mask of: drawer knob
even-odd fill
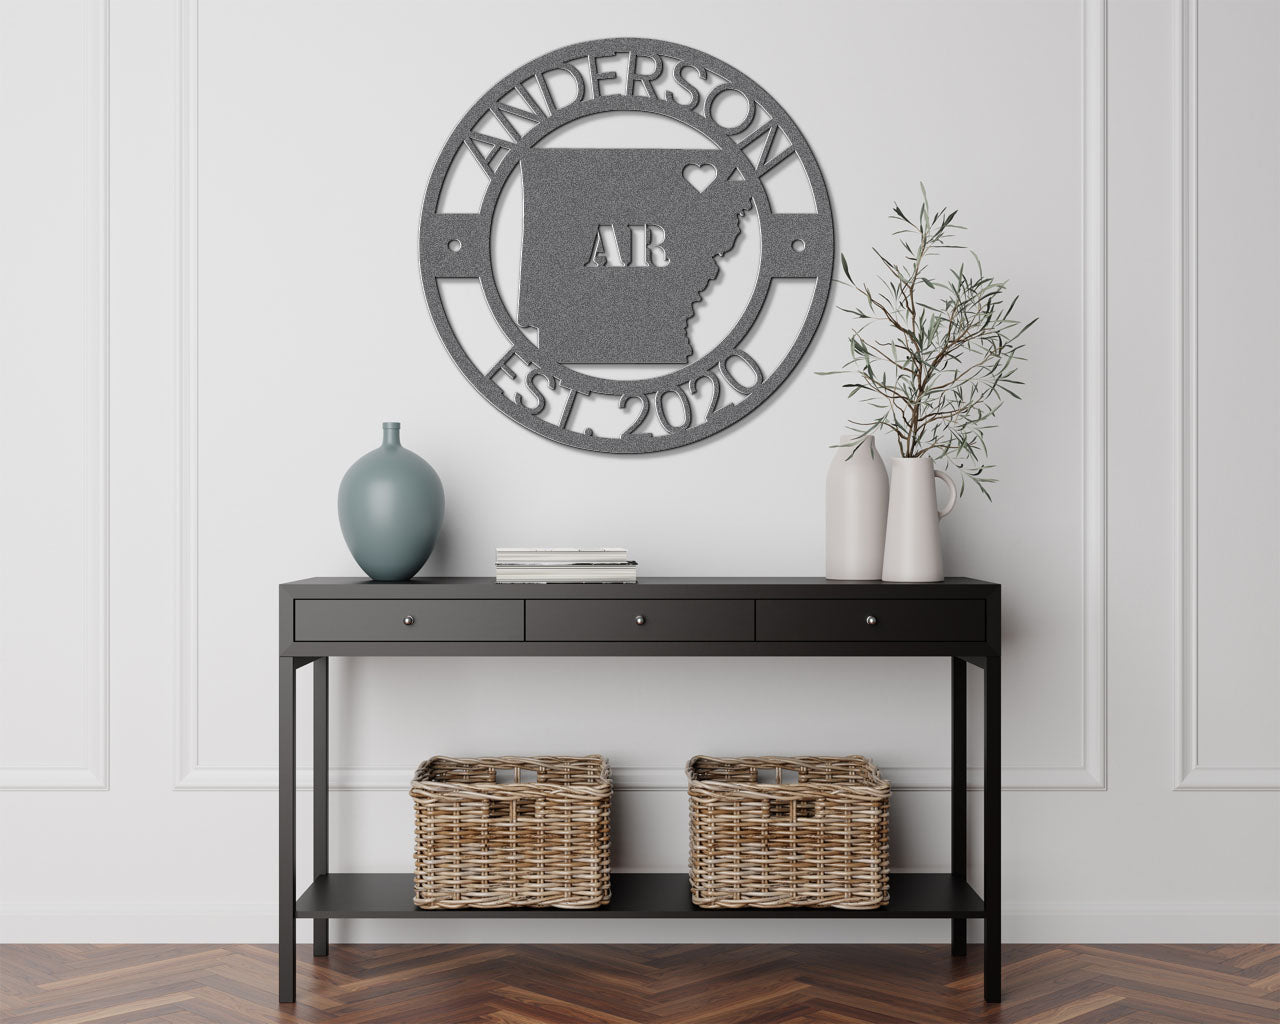
[[[637,614],[634,621],[639,626],[643,626],[647,620],[643,614]]]
[[[405,616],[402,621],[405,626],[413,626],[416,620],[414,616],[410,614]]]
[[[878,621],[877,617],[873,615],[868,615],[865,620],[866,624],[869,626],[873,626],[877,625]]]

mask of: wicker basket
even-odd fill
[[[442,909],[532,906],[591,909],[610,900],[610,820],[612,788],[608,762],[600,756],[576,757],[501,757],[460,759],[436,757],[420,764],[410,791],[415,810],[414,903],[420,908]]]
[[[830,907],[848,909],[873,909],[889,902],[888,819],[890,788],[872,761],[863,757],[767,757],[717,758],[698,756],[686,766],[690,804],[690,880],[693,903],[705,907]]]

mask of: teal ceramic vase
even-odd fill
[[[355,561],[368,576],[377,581],[401,581],[411,579],[429,558],[439,535],[444,513],[444,491],[438,475],[424,459],[400,445],[398,422],[385,422],[382,445],[358,459],[344,475],[338,490],[338,513],[342,534]]]

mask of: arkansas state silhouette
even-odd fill
[[[547,149],[534,149],[522,159],[524,215],[518,321],[522,327],[539,330],[539,349],[562,364],[685,364],[693,353],[686,330],[697,302],[721,268],[717,259],[732,249],[741,232],[741,217],[752,207],[750,188],[728,154],[712,149]]]

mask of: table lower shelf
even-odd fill
[[[518,917],[582,917],[621,918],[714,917],[764,918],[795,917],[884,918],[981,918],[985,914],[983,901],[968,884],[945,873],[892,873],[889,905],[873,910],[843,910],[826,908],[734,909],[697,908],[691,901],[687,875],[680,873],[622,873],[613,875],[611,903],[603,907],[590,909],[535,908],[424,910],[413,905],[413,875],[409,873],[332,873],[319,877],[296,902],[296,916],[303,918]]]

